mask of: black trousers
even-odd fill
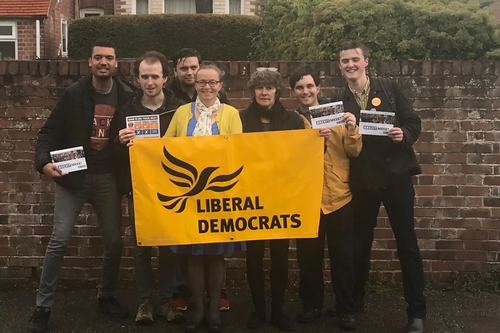
[[[288,257],[289,239],[269,240],[270,245],[271,267],[270,280],[272,295],[271,309],[273,314],[277,314],[282,312],[284,302],[284,298],[288,280]],[[250,288],[256,312],[263,314],[265,313],[265,290],[263,262],[265,247],[265,241],[251,241],[247,242],[246,262],[247,274],[247,278]]]
[[[366,283],[369,275],[371,250],[373,239],[373,232],[376,225],[381,202],[384,204],[397,244],[397,250],[401,267],[405,301],[408,303],[407,313],[408,317],[424,319],[426,314],[426,301],[423,293],[425,285],[422,261],[414,229],[414,198],[415,194],[411,177],[405,177],[404,179],[394,184],[376,191],[352,189],[355,223],[355,279],[354,298],[357,305],[363,305]]]
[[[338,210],[327,215],[321,214],[318,238],[297,239],[297,256],[300,272],[299,294],[305,310],[322,309],[324,300],[324,283],[323,278],[325,237],[326,235],[330,262],[330,271],[336,299],[336,311],[341,314],[354,314],[354,301],[352,295],[354,284],[354,266],[353,262],[354,240],[354,220],[352,203],[348,203]]]

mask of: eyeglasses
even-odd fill
[[[201,81],[196,81],[196,84],[201,88],[205,87],[207,84],[212,88],[214,88],[217,84],[221,82],[222,81],[210,80],[211,81],[199,80]]]
[[[275,67],[258,67],[257,66],[256,71],[260,71],[259,72],[268,70],[269,71],[276,72],[279,70]]]

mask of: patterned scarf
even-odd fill
[[[197,96],[195,104],[197,109],[200,113],[197,123],[193,132],[192,136],[203,136],[212,135],[212,120],[211,122],[213,112],[216,112],[220,108],[221,104],[218,97],[215,102],[212,106],[208,107],[205,106]]]

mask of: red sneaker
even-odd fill
[[[187,302],[184,298],[180,297],[172,301],[173,306],[177,308],[178,310],[182,311],[186,311],[187,309]]]
[[[221,296],[219,300],[219,311],[227,311],[231,308],[230,307],[228,300]]]

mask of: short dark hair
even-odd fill
[[[363,44],[358,41],[351,41],[343,45],[339,52],[339,60],[340,58],[340,53],[347,50],[356,49],[358,48],[361,49],[363,57],[366,58],[370,58],[370,50],[367,46]]]
[[[304,76],[310,75],[313,79],[316,86],[319,86],[321,82],[320,79],[319,74],[313,70],[310,66],[304,66],[300,67],[294,71],[292,73],[289,80],[291,89],[295,89],[295,86],[297,82],[301,80]]]
[[[97,39],[92,45],[90,51],[90,56],[91,58],[95,47],[104,47],[113,48],[115,52],[115,59],[117,56],[117,52],[115,44],[111,41],[110,40],[101,38],[102,39]]]
[[[190,57],[195,57],[198,59],[200,66],[202,62],[202,60],[201,56],[197,50],[190,48],[182,48],[173,55],[171,57],[171,61],[172,59],[174,69],[175,69],[178,63],[183,59]]]
[[[145,53],[140,57],[138,59],[137,57],[134,68],[134,73],[136,77],[139,77],[139,68],[140,64],[144,61],[149,64],[153,64],[158,62],[160,63],[162,67],[163,77],[167,77],[169,74],[168,61],[167,57],[163,54],[159,52],[155,51],[149,51]]]

